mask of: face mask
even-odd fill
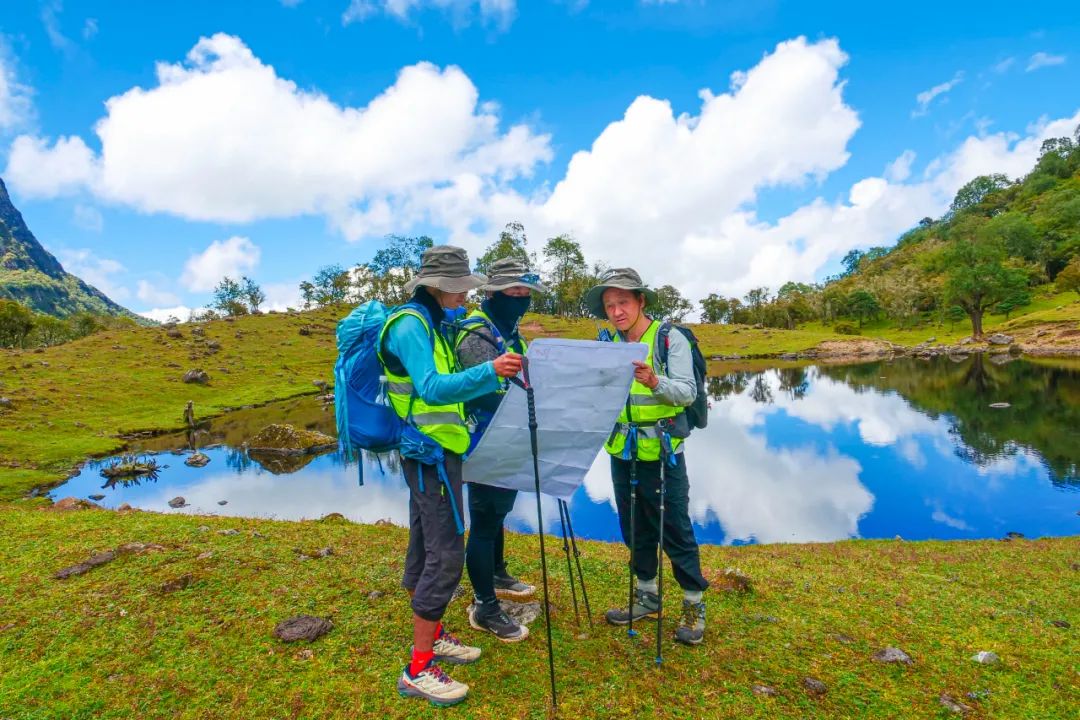
[[[504,320],[508,326],[513,326],[529,309],[531,302],[531,296],[526,296],[520,297],[510,296],[500,292],[493,295],[491,299],[491,309],[499,318]]]
[[[443,309],[445,321],[451,323],[455,323],[466,316],[467,312],[467,308],[464,306],[459,306],[454,308],[445,308]]]

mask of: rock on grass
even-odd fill
[[[875,651],[872,657],[876,661],[886,663],[900,663],[909,665],[913,664],[912,658],[905,652],[899,648],[891,647],[886,647]]]
[[[825,683],[813,677],[804,677],[802,681],[802,685],[811,695],[820,696],[827,693],[828,689]]]
[[[1000,659],[998,655],[991,651],[980,651],[971,657],[971,660],[981,664],[990,665],[994,665],[999,663]]]
[[[292,642],[300,640],[314,641],[332,630],[333,626],[329,620],[308,615],[300,615],[282,621],[275,627],[273,635],[284,642]]]
[[[736,568],[726,568],[718,581],[718,586],[722,591],[731,592],[747,593],[752,592],[752,583],[750,578],[740,570]]]
[[[105,564],[115,559],[116,553],[111,550],[99,553],[95,553],[85,561],[62,569],[56,572],[53,577],[56,579],[63,579],[84,574],[94,568]]]

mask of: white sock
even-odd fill
[[[656,594],[658,590],[658,585],[657,580],[655,577],[649,580],[637,580],[637,589],[641,591]]]
[[[689,602],[694,603],[700,602],[703,596],[703,591],[696,591],[684,590],[684,599]]]

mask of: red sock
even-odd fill
[[[434,654],[433,650],[424,651],[420,651],[413,649],[409,670],[410,675],[414,677],[428,666],[429,663],[433,660]]]

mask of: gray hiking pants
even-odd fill
[[[402,465],[405,478],[410,490],[410,526],[409,541],[402,584],[406,590],[415,591],[411,605],[415,614],[426,621],[440,621],[462,576],[464,561],[464,537],[458,533],[453,508],[457,509],[458,515],[463,521],[462,488],[462,464],[460,455],[445,452],[445,463],[450,489],[442,482],[434,466],[423,465],[414,460],[403,458]],[[420,476],[423,481],[423,491],[420,490]]]

